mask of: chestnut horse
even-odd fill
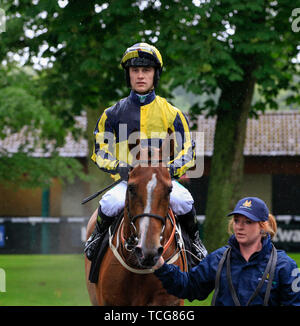
[[[110,245],[102,261],[97,285],[88,281],[91,262],[85,258],[87,287],[92,304],[97,305],[123,306],[172,305],[183,305],[183,301],[167,293],[153,273],[153,268],[162,254],[165,261],[179,266],[181,270],[185,270],[186,263],[182,248],[178,243],[182,245],[182,241],[175,241],[178,236],[178,231],[173,213],[169,208],[169,195],[172,189],[172,184],[169,172],[160,162],[157,166],[148,166],[136,165],[129,174],[125,205],[124,216],[115,234],[111,236]],[[96,222],[97,212],[95,212],[88,225],[87,239],[92,232]]]

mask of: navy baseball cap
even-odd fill
[[[240,200],[239,200],[234,210],[226,216],[236,215],[234,214],[240,214],[245,216],[254,221],[266,221],[268,220],[269,212],[268,208],[264,201],[256,197],[246,197]]]

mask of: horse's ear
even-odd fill
[[[168,133],[165,139],[164,139],[160,148],[160,159],[163,161],[170,161],[174,159],[174,150],[175,142],[174,138],[175,136],[172,130],[169,127],[168,132]]]

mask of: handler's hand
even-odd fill
[[[153,268],[155,270],[159,269],[164,263],[165,262],[162,256],[161,256],[156,264]]]

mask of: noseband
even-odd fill
[[[137,230],[135,224],[136,220],[140,218],[145,217],[154,218],[162,222],[163,228],[162,226],[161,237],[163,233],[165,228],[166,219],[163,217],[157,214],[150,213],[146,213],[138,214],[132,217],[130,214],[128,207],[127,208],[127,215],[130,221],[130,225],[133,227],[134,231],[135,234],[132,234],[126,241],[123,237],[124,244],[125,242],[125,247],[128,251],[132,251],[135,247],[136,244],[138,240],[137,235],[136,236]]]
[[[153,218],[157,219],[161,221],[164,226],[165,224],[165,218],[159,215],[150,213],[142,213],[144,214],[139,214],[132,217],[129,216],[131,215],[128,215],[130,220],[132,224],[134,224],[138,218],[147,217]]]

